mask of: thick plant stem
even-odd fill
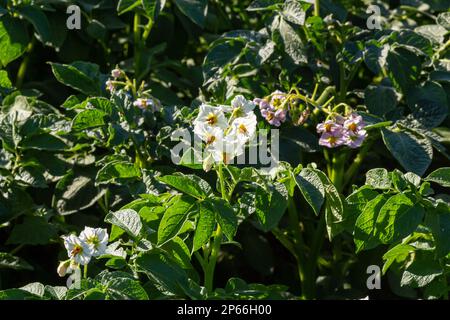
[[[314,16],[320,16],[320,0],[315,0],[314,3]]]
[[[84,269],[83,276],[84,279],[87,279],[88,271],[88,265],[86,265],[88,264],[84,265]]]
[[[209,258],[208,265],[206,269],[205,278],[205,288],[206,288],[208,292],[212,292],[214,288],[213,286],[214,278],[214,274],[215,268],[217,261],[218,255],[220,251],[221,242],[222,238],[222,231],[220,225],[218,225],[215,233],[213,242],[212,247],[211,254]]]
[[[310,253],[306,267],[306,271],[307,277],[305,278],[305,282],[302,286],[302,295],[304,299],[315,299],[317,296],[316,284],[317,266],[317,262],[323,243],[325,237],[326,225],[325,218],[325,214],[322,214],[318,226],[314,235],[313,241],[310,249]]]
[[[211,251],[206,268],[204,283],[205,281],[205,287],[208,292],[212,292],[214,288],[214,273],[219,253],[222,240],[222,230],[219,224],[217,228],[214,235],[211,247]],[[223,171],[223,164],[219,164],[217,172],[221,191],[222,199],[228,202],[229,201],[225,186]]]
[[[301,233],[300,226],[298,218],[298,213],[293,198],[289,196],[288,205],[288,212],[293,235],[294,235],[295,245],[294,247],[296,260],[297,260],[297,264],[300,281],[302,285],[305,283],[305,278],[306,278],[304,265],[306,261],[304,254],[304,250],[305,246],[303,238]]]

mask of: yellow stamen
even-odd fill
[[[248,131],[244,124],[240,124],[238,128],[239,132],[242,134],[247,134],[248,132]]]
[[[209,125],[213,125],[217,123],[218,121],[217,116],[215,114],[211,113],[206,117],[206,121]]]

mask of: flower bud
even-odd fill
[[[120,78],[122,75],[122,70],[121,70],[117,68],[115,70],[114,68],[111,72],[111,76],[115,78]]]
[[[60,277],[64,277],[67,274],[69,266],[70,266],[70,261],[71,260],[61,261],[57,269],[57,272]]]

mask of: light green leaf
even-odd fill
[[[157,179],[182,192],[192,196],[198,199],[203,199],[207,198],[211,193],[212,195],[212,190],[208,183],[202,179],[194,175],[184,175],[178,172],[177,174],[160,177]]]
[[[203,201],[199,203],[199,216],[196,227],[193,240],[193,252],[194,252],[201,248],[204,244],[208,242],[214,231],[216,223],[215,213],[214,208],[211,203],[212,202],[207,201]]]
[[[3,15],[0,20],[0,64],[5,67],[11,62],[20,57],[25,51],[29,41],[29,38],[25,23],[18,19],[12,18],[8,15]]]
[[[425,212],[423,207],[409,195],[403,193],[395,195],[389,198],[380,210],[377,218],[376,225],[375,235],[381,242],[386,244],[400,240],[415,231],[417,227],[422,220]]]
[[[105,218],[105,221],[117,226],[125,231],[134,238],[138,238],[141,232],[142,228],[142,223],[138,214],[135,210],[129,209],[125,209],[114,212],[109,212]]]
[[[376,247],[379,243],[378,239],[374,237],[376,223],[380,210],[387,200],[388,196],[381,194],[375,198],[369,201],[365,206],[361,214],[357,219],[355,224],[354,235],[354,240],[356,247],[356,252],[359,252],[363,250],[367,250]]]
[[[450,187],[450,167],[444,167],[436,170],[429,174],[424,180],[436,183],[444,187]]]
[[[298,186],[303,196],[312,208],[315,214],[319,215],[321,208],[325,198],[325,190],[324,186],[320,177],[313,169],[307,168],[303,168],[299,175],[295,179]]]
[[[190,213],[195,205],[195,203],[191,197],[185,195],[181,195],[174,198],[162,218],[158,228],[158,245],[162,245],[176,236],[180,231],[187,219]]]
[[[32,270],[34,269],[29,263],[22,259],[18,257],[12,255],[8,253],[0,252],[0,268],[12,269],[17,270]]]
[[[377,169],[372,169],[367,172],[366,175],[366,180],[365,184],[371,186],[376,189],[388,189],[391,187],[391,183],[389,174],[387,170],[383,168],[375,168]]]

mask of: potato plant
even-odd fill
[[[450,288],[450,125],[449,112],[450,90],[450,2],[425,0],[404,1],[286,0],[120,0],[58,1],[0,0],[0,299],[90,300],[229,299],[448,299]]]

